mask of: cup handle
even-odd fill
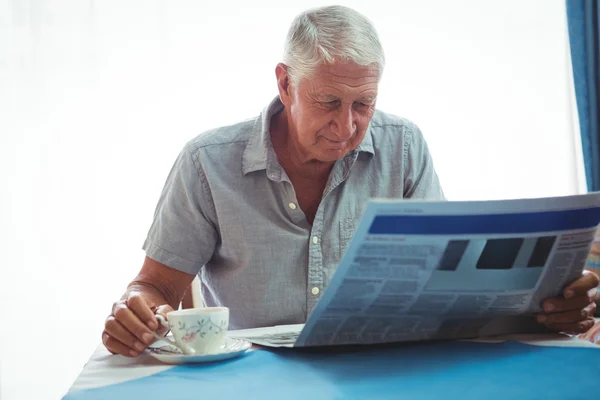
[[[183,354],[188,355],[195,355],[195,350],[188,346],[179,344],[174,341],[164,337],[159,336],[155,330],[153,334],[156,340],[162,340],[172,345],[181,350]],[[170,328],[167,322],[162,315],[157,314],[155,317],[160,325],[170,330]]]

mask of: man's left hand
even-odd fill
[[[547,299],[543,303],[543,308],[544,312],[537,315],[537,321],[545,325],[552,330],[569,333],[582,333],[588,331],[594,324],[594,313],[596,309],[596,303],[597,289],[599,282],[599,277],[595,273],[588,271],[584,271],[581,277],[564,288],[563,295]]]

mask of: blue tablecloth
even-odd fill
[[[499,343],[453,342],[429,342],[381,346],[319,349],[274,349],[253,351],[240,358],[214,364],[180,365],[149,376],[121,383],[68,393],[64,400],[123,399],[300,399],[511,399],[588,399],[597,397],[600,390],[600,347],[590,348],[540,346],[508,341]]]

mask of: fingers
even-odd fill
[[[598,276],[594,273],[590,271],[584,270],[581,277],[575,281],[565,287],[563,293],[565,298],[568,299],[581,295],[585,295],[591,289],[596,288],[600,284],[600,280]]]
[[[596,287],[589,289],[589,288],[584,292],[580,294],[579,289],[572,289],[578,291],[578,294],[573,297],[567,298],[555,297],[544,301],[543,306],[544,311],[548,313],[553,312],[561,312],[573,310],[580,310],[588,306],[589,304],[594,303],[597,291]],[[565,290],[573,290],[568,288]]]
[[[123,302],[115,306],[114,317],[123,327],[144,344],[148,345],[152,343],[154,338],[152,332]]]
[[[142,321],[152,332],[158,328],[158,323],[151,309],[143,298],[140,294],[134,292],[129,295],[126,302],[127,307],[137,316],[140,321]]]
[[[147,346],[154,342],[155,338],[153,334],[154,331],[163,336],[168,332],[168,328],[162,327],[158,322],[153,311],[140,294],[134,292],[129,295],[126,300],[117,302],[113,306],[112,315],[107,318],[102,338],[104,344],[108,350],[115,354],[120,354],[125,356],[134,357],[138,355],[147,348]],[[173,308],[168,305],[164,305],[156,308],[156,313],[165,316],[165,321],[167,312],[173,311]]]
[[[137,357],[152,341],[153,335],[150,340],[146,341],[147,337],[141,340],[132,333],[123,323],[126,319],[130,325],[133,318],[137,319],[130,310],[126,309],[124,305],[115,305],[117,315],[108,317],[105,323],[105,329],[102,336],[102,342],[111,353],[116,354],[120,354],[129,357]],[[140,326],[145,327],[139,320],[137,322]]]
[[[595,274],[589,271],[584,271],[581,277],[566,287],[563,292],[563,296],[554,297],[543,302],[543,312],[537,316],[537,321],[544,324],[549,328],[556,331],[574,333],[580,333],[588,331],[594,324],[594,320],[593,315],[596,309],[595,299],[597,294],[597,288],[599,281],[599,277]]]
[[[116,354],[120,354],[124,356],[131,357],[136,357],[140,353],[128,347],[119,341],[115,339],[105,332],[103,332],[102,341],[105,346],[111,353]]]
[[[584,271],[581,277],[566,287],[563,292],[563,296],[554,297],[543,302],[542,306],[544,312],[537,316],[537,321],[544,324],[550,329],[561,332],[576,333],[580,333],[588,331],[593,326],[595,321],[593,316],[596,309],[595,299],[597,294],[598,276],[592,272]]]
[[[575,333],[581,333],[586,332],[593,326],[595,321],[591,316],[586,319],[575,323],[559,323],[545,324],[548,328],[558,332]]]
[[[538,322],[546,324],[563,324],[576,323],[585,320],[590,317],[592,317],[596,309],[596,303],[592,303],[579,309],[569,311],[553,313],[549,314],[539,314],[537,317]]]
[[[118,321],[113,316],[109,316],[106,321],[105,326],[105,333],[130,349],[128,350],[133,350],[138,353],[143,351],[148,346],[138,340]]]

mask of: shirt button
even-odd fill
[[[291,210],[295,210],[296,209],[296,205],[293,203],[289,203],[288,206]]]
[[[318,287],[313,287],[311,291],[312,294],[316,296],[317,295],[318,295],[320,291]]]
[[[318,238],[317,236],[313,236],[312,241],[313,244],[317,244],[319,239]]]

